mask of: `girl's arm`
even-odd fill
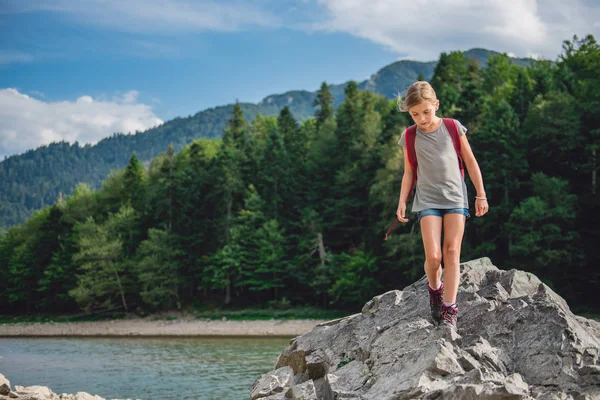
[[[406,217],[406,204],[410,189],[413,181],[413,177],[414,171],[411,165],[408,160],[407,150],[404,150],[404,172],[402,180],[399,202],[397,213],[398,220],[401,222],[408,222],[408,219]]]
[[[482,175],[479,166],[465,134],[460,138],[461,142],[461,156],[476,190],[476,199],[475,204],[476,216],[482,216],[487,212],[489,208],[483,183]]]

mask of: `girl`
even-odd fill
[[[480,169],[471,149],[465,134],[467,129],[456,120],[443,119],[435,115],[439,107],[439,101],[431,85],[427,82],[419,81],[410,86],[404,98],[399,98],[400,111],[408,111],[415,124],[403,132],[399,143],[404,149],[404,170],[397,213],[398,220],[404,223],[408,221],[406,217],[406,203],[414,182],[417,177],[412,212],[416,213],[420,224],[425,253],[424,267],[428,282],[431,312],[435,323],[456,327],[457,311],[456,299],[460,275],[460,253],[466,218],[469,218],[467,191],[462,168],[463,161],[476,190],[475,215],[479,217],[487,213],[489,207],[487,201]],[[443,259],[445,271],[444,275],[445,285],[441,281],[442,270],[441,265]],[[442,229],[444,233],[444,239],[442,244]]]

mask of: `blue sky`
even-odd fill
[[[0,120],[0,157],[21,152],[54,141],[62,140],[94,143],[114,132],[141,131],[178,116],[187,116],[210,107],[239,101],[256,102],[271,94],[296,89],[316,90],[321,82],[341,83],[351,79],[362,81],[384,66],[399,59],[436,60],[440,52],[482,47],[519,56],[531,56],[555,59],[560,52],[562,41],[575,35],[598,34],[600,11],[594,0],[519,0],[482,2],[473,0],[224,0],[216,1],[196,0],[0,0]]]

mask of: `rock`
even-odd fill
[[[30,396],[37,397],[43,400],[53,400],[53,392],[47,387],[41,386],[37,386],[21,387],[17,386],[17,390],[18,394],[22,393]]]
[[[257,379],[251,389],[251,400],[254,400],[263,398],[280,393],[290,388],[293,384],[294,371],[291,367],[286,366],[266,374]]]
[[[287,392],[285,396],[286,399],[297,400],[320,400],[317,395],[314,383],[311,379],[298,385],[291,387]]]
[[[261,397],[260,400],[288,400],[283,393],[279,393],[277,394],[272,395],[265,397]]]
[[[92,395],[85,392],[79,392],[75,394],[74,399],[75,400],[105,400],[99,396],[95,395]]]
[[[10,382],[4,375],[0,374],[0,395],[8,395],[11,391]]]
[[[15,387],[15,392],[9,391],[6,396],[0,393],[0,400],[14,399],[23,400],[106,400],[96,395],[91,395],[85,392],[79,392],[75,395],[69,394],[63,394],[59,395],[52,392],[52,390],[44,386],[33,386],[25,387],[17,385]],[[2,374],[0,374],[0,384],[3,378],[7,384],[10,389],[10,384]]]
[[[329,384],[325,378],[321,378],[313,381],[315,387],[315,391],[318,399],[321,400],[334,400],[333,393]]]
[[[434,326],[430,318],[428,294],[425,277],[401,291],[394,290],[375,297],[364,305],[361,313],[317,325],[309,333],[296,337],[277,359],[276,370],[257,379],[252,387],[251,400],[284,393],[288,399],[313,396],[313,389],[317,399],[353,399],[370,400],[393,399],[600,399],[600,323],[572,314],[566,302],[532,274],[517,270],[504,271],[494,267],[489,259],[484,258],[461,264],[461,280],[457,301],[460,307],[457,330]],[[271,376],[281,376],[275,382]]]
[[[17,399],[22,400],[46,400],[46,398],[45,397],[41,397],[34,395],[26,394],[21,392],[17,392],[17,396],[18,395]]]

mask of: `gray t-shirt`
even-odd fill
[[[467,188],[460,172],[457,155],[450,134],[442,121],[439,127],[431,132],[422,132],[417,128],[415,140],[415,148],[417,159],[417,179],[414,199],[411,212],[417,212],[430,208],[444,209],[463,208],[468,208]],[[467,130],[459,121],[455,120],[459,132],[459,136],[463,136]],[[403,131],[398,144],[405,149],[406,144],[405,137],[407,131]]]

